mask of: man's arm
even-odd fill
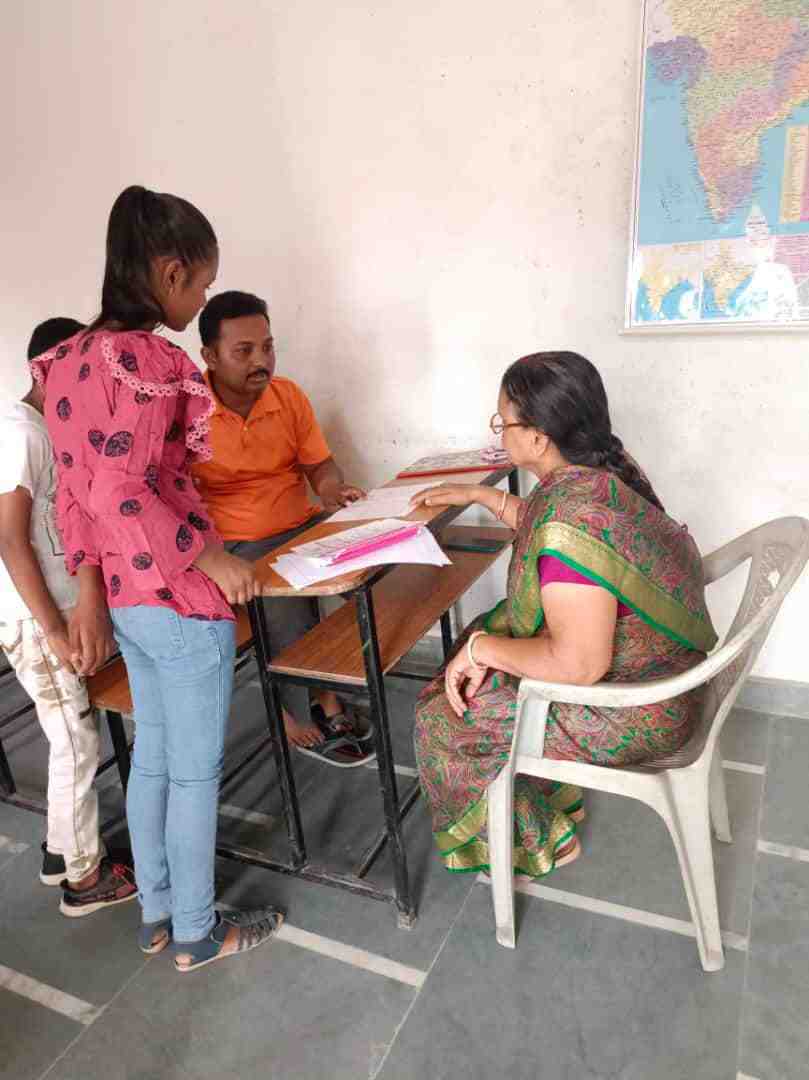
[[[47,637],[49,644],[61,662],[73,672],[78,665],[79,658],[71,647],[64,619],[49,591],[37,557],[30,541],[31,496],[26,488],[18,486],[13,491],[0,494],[0,555],[21,598]]]
[[[316,465],[299,465],[299,467],[322,502],[325,510],[333,512],[348,504],[364,497],[365,491],[355,486],[346,484],[343,473],[332,457],[328,458]]]

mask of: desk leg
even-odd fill
[[[301,868],[307,861],[304,837],[289,750],[283,723],[283,708],[277,683],[271,676],[268,670],[270,644],[262,598],[256,598],[247,605],[255,646],[257,661],[272,749],[281,790],[284,813],[291,853],[292,864],[295,869]]]
[[[452,645],[452,634],[450,612],[449,610],[442,614],[440,621],[442,640],[444,662],[448,661]]]
[[[399,803],[387,711],[384,681],[376,631],[371,588],[363,587],[356,594],[356,608],[374,724],[377,764],[386,822],[386,827],[391,846],[399,927],[412,928],[416,918],[415,907],[411,898],[406,855],[402,834]]]
[[[131,765],[129,748],[121,714],[110,710],[105,712],[123,792],[126,796]]]
[[[508,475],[508,487],[509,493],[519,497],[520,493],[519,476],[518,469],[514,468]]]
[[[16,786],[10,766],[1,740],[0,743],[0,781],[6,789],[5,794],[10,797],[16,793]]]

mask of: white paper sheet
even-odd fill
[[[370,520],[381,518],[394,518],[407,515],[410,511],[410,499],[418,492],[437,485],[440,481],[375,489],[368,492],[365,498],[350,504],[328,518],[330,523]]]
[[[451,561],[427,529],[420,534],[401,543],[384,548],[357,559],[330,566],[318,566],[306,558],[291,552],[278,557],[273,564],[275,569],[293,588],[298,589],[360,569],[396,563],[409,563],[441,566],[450,565]]]

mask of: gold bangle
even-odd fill
[[[508,490],[503,490],[502,497],[499,509],[497,513],[497,520],[502,521],[505,511],[508,499]]]
[[[472,633],[467,642],[467,658],[470,665],[479,671],[485,671],[488,666],[478,663],[475,659],[472,649],[473,644],[476,639],[481,636],[487,636],[485,631],[478,630]]]

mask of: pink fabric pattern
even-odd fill
[[[170,607],[185,618],[233,619],[232,610],[216,585],[192,565],[206,544],[222,544],[189,475],[190,462],[210,458],[207,436],[214,403],[202,375],[184,351],[158,335],[143,331],[81,333],[32,361],[32,376],[46,389],[45,418],[53,442],[58,472],[57,511],[69,572],[75,573],[80,565],[99,565],[104,573],[110,607],[145,605]]]
[[[555,582],[579,584],[597,587],[601,587],[595,582],[570,567],[563,561],[551,555],[541,555],[538,561],[539,567],[540,587]],[[619,601],[617,613],[617,617],[621,618],[632,614],[631,609]]]

